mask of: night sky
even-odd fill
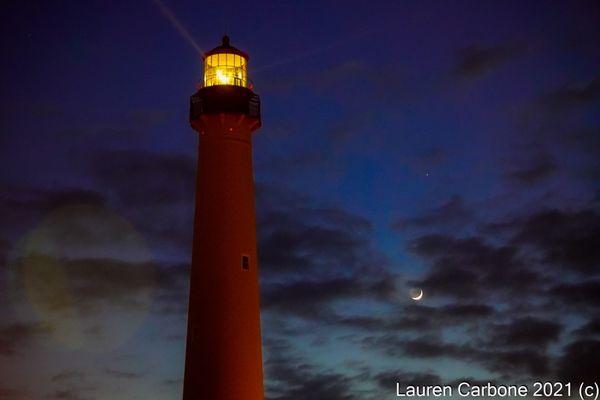
[[[226,32],[234,45],[250,54],[249,74],[262,100],[263,126],[254,136],[265,387],[268,400],[354,400],[395,398],[395,381],[420,385],[464,380],[530,384],[536,380],[600,381],[600,5],[592,1],[380,1],[142,1],[29,1],[4,3],[1,11],[0,253],[0,399],[128,400],[181,399],[198,136],[188,125],[189,98],[202,76],[201,53],[218,45]],[[423,300],[412,301],[408,290],[422,287]]]

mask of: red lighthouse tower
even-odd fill
[[[183,396],[183,400],[263,400],[263,388],[258,273],[252,156],[252,133],[261,126],[260,99],[252,90],[247,77],[247,54],[229,45],[229,38],[225,36],[221,45],[206,53],[204,59],[204,86],[191,96],[190,124],[199,133],[199,154],[197,174],[194,232]]]

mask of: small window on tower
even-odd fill
[[[249,256],[245,255],[242,255],[241,265],[243,271],[249,271],[250,267],[249,262]]]

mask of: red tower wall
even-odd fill
[[[258,273],[251,134],[258,126],[257,120],[238,114],[211,114],[202,116],[191,124],[199,133],[199,155],[197,172],[196,207],[192,260],[183,400],[263,400],[263,392]],[[242,256],[248,256],[248,270],[244,269]]]

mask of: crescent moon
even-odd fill
[[[422,299],[423,295],[424,294],[422,289],[419,289],[418,292],[418,294],[414,294],[410,297],[414,300],[417,301]]]

